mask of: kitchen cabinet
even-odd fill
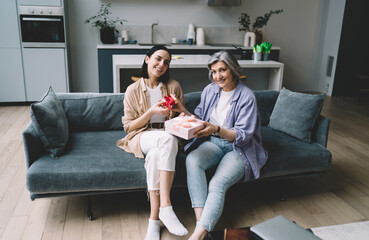
[[[0,31],[1,35],[0,40],[0,47],[3,48],[5,47],[20,48],[20,38],[18,28],[18,17],[16,9],[16,1],[12,0],[1,0],[0,15]]]
[[[23,78],[23,70],[22,65],[21,50],[18,48],[0,48],[0,102],[21,102],[26,101],[25,92],[25,88]]]
[[[62,4],[61,0],[18,0],[18,5],[36,6],[62,6]]]
[[[51,85],[55,92],[68,92],[69,90],[68,80],[66,70],[66,54],[64,48],[24,48],[23,51],[24,67],[25,85],[26,89],[27,101],[38,101],[44,94]]]
[[[16,9],[16,1],[12,0],[2,0],[0,10],[0,31],[1,35],[0,40],[0,102],[11,102],[24,101],[26,100],[25,93],[22,63],[20,44],[20,38],[18,28],[18,17]]]
[[[98,65],[99,87],[99,92],[114,92],[113,79],[113,55],[125,55],[146,54],[147,50],[153,46],[131,45],[128,44],[124,45],[113,44],[111,45],[104,44],[102,45],[98,45]],[[213,44],[212,46],[195,46],[197,45],[190,46],[174,45],[166,46],[171,50],[172,55],[181,54],[195,54],[210,55],[221,50],[227,50],[238,56],[240,55],[240,51],[231,46],[227,46],[217,45]],[[270,59],[275,61],[279,61],[279,47],[273,47],[271,51]],[[248,59],[250,60],[252,56],[252,47],[246,50]]]
[[[207,64],[210,57],[209,55],[195,55],[190,54],[184,55],[179,55],[175,54],[176,58],[171,60],[170,69],[170,77],[177,80],[180,83],[184,93],[196,91],[200,91],[209,84]],[[265,89],[278,91],[282,88],[284,64],[279,62],[273,61],[238,60],[238,62],[243,70],[242,70],[241,75],[246,75],[247,79],[244,81],[248,87],[254,90],[265,90]],[[113,55],[113,70],[114,76],[113,85],[114,93],[125,92],[126,88],[132,83],[131,77],[134,72],[139,72],[145,55],[141,54],[142,55]]]

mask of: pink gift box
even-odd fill
[[[178,116],[178,117],[165,121],[165,131],[169,133],[184,139],[188,140],[194,137],[194,133],[203,128],[204,128],[204,125],[200,122],[203,122],[199,120],[188,116]]]

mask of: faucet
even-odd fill
[[[157,23],[153,23],[151,26],[151,43],[154,44],[154,26],[159,24]]]

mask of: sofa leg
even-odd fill
[[[94,218],[92,210],[91,196],[89,194],[87,197],[87,205],[88,207],[87,212],[87,216],[90,221],[94,220]]]

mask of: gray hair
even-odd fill
[[[208,76],[211,81],[215,81],[214,80],[212,77],[211,69],[211,65],[212,65],[217,62],[222,61],[229,67],[234,80],[238,80],[240,76],[242,69],[234,55],[227,51],[220,51],[215,53],[210,57],[210,58],[208,62],[208,69],[209,71]]]

